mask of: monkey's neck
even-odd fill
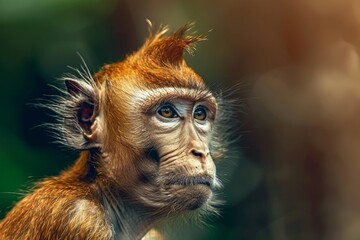
[[[76,162],[73,167],[67,171],[63,172],[62,177],[69,180],[71,182],[75,182],[79,181],[86,184],[96,191],[94,191],[103,207],[107,220],[112,226],[114,234],[113,240],[121,239],[126,240],[141,239],[151,227],[152,223],[156,222],[156,218],[150,215],[149,212],[138,209],[128,198],[126,192],[120,190],[117,184],[112,180],[104,176],[99,176],[94,165],[99,159],[92,158],[94,155],[86,151],[81,153],[80,157]]]
[[[99,185],[100,190],[102,199],[101,199],[105,212],[107,216],[108,220],[112,225],[114,233],[114,239],[128,240],[133,239],[141,239],[150,229],[152,224],[155,220],[148,212],[142,211],[138,209],[132,204],[128,200],[124,199],[124,195],[114,189],[111,183],[107,182],[105,184],[100,182]]]

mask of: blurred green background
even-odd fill
[[[147,36],[146,19],[150,19],[156,26],[168,24],[173,31],[189,22],[195,22],[197,33],[208,35],[209,41],[199,43],[194,56],[185,56],[188,62],[214,90],[223,89],[224,95],[235,102],[236,119],[231,119],[237,126],[233,128],[233,134],[238,140],[231,145],[229,156],[219,164],[219,174],[225,186],[218,196],[226,202],[221,208],[221,216],[209,218],[205,227],[194,224],[175,225],[166,235],[171,239],[179,239],[304,240],[360,240],[360,192],[358,188],[360,180],[360,107],[360,2],[356,0],[237,0],[210,1],[206,0],[148,0],[0,0],[0,115],[0,217],[4,216],[33,183],[44,177],[55,175],[74,162],[79,153],[54,144],[50,133],[38,125],[54,121],[49,112],[33,107],[33,103],[57,93],[49,84],[64,88],[56,78],[69,71],[68,66],[78,67],[82,62],[77,52],[83,56],[93,74],[104,64],[118,61],[141,46]]]

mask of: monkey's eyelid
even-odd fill
[[[148,96],[150,97],[140,99],[140,100],[136,102],[136,105],[138,105],[143,113],[147,113],[152,111],[155,110],[155,111],[163,104],[167,102],[165,101],[160,101],[156,100],[156,97],[152,96]]]
[[[200,108],[203,108],[206,112],[210,111],[209,107],[205,106],[207,105],[200,104],[198,106],[197,104],[194,108],[194,112]]]
[[[195,109],[200,106],[202,106],[206,108],[206,110],[210,111],[215,113],[216,112],[218,107],[218,103],[217,103],[216,99],[211,96],[204,98],[197,101],[194,107]]]
[[[152,103],[151,104],[147,104],[147,102],[142,102],[140,105],[142,109],[142,113],[147,114],[153,114],[159,111],[161,107],[169,106],[173,108],[178,114],[178,109],[176,108],[174,104],[171,103],[170,99],[162,99],[164,100],[156,101],[152,101]]]

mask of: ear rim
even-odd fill
[[[78,82],[70,79],[66,79],[65,81],[66,89],[67,87],[67,92],[73,96],[80,95],[82,91],[81,90],[80,86]]]
[[[66,99],[62,119],[63,117],[63,137],[66,142],[66,145],[78,150],[87,150],[100,147],[98,125],[99,110],[98,97],[98,90],[93,81],[89,81],[77,78],[64,78],[67,96]],[[82,123],[81,121],[82,115],[82,106],[93,106],[91,116],[87,120]],[[84,123],[86,127],[87,122],[89,127],[84,128]]]

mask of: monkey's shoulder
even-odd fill
[[[65,182],[61,179],[57,178],[48,179],[38,184],[38,188],[32,193],[23,199],[11,210],[0,224],[0,238],[3,239],[111,239],[112,233],[111,226],[107,223],[104,211],[92,193],[91,187],[81,183],[77,183]]]

